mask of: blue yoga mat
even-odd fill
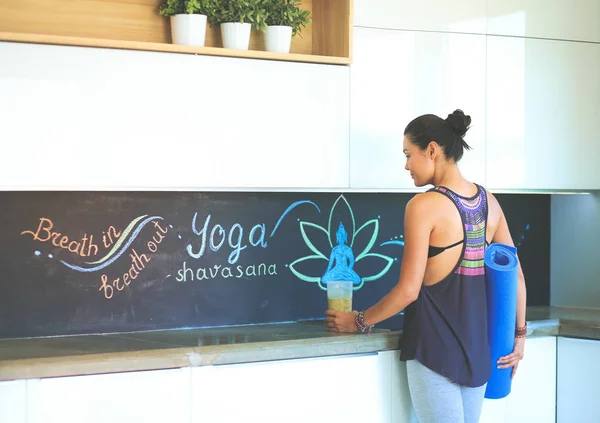
[[[500,399],[506,397],[511,391],[511,378],[512,368],[504,369],[497,369],[497,360],[501,357],[512,353],[514,347],[517,301],[518,279],[518,259],[516,255],[516,248],[508,245],[495,243],[490,245],[486,250],[484,257],[484,261],[486,273],[486,283],[488,318],[488,335],[492,357],[492,372],[486,388],[485,398],[492,399]]]

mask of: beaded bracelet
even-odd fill
[[[515,337],[518,338],[525,338],[527,333],[527,324],[526,324],[522,327],[517,327],[515,331]]]
[[[370,335],[371,331],[371,329],[376,325],[367,325],[364,318],[364,311],[360,311],[355,317],[355,322],[358,329],[362,332],[363,332],[367,331],[367,335]]]

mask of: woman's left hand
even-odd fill
[[[326,313],[325,323],[327,331],[340,332],[346,332],[350,333],[358,331],[355,321],[355,317],[358,313],[357,311],[349,312],[343,312],[332,310],[327,310]]]
[[[512,367],[511,379],[515,376],[519,363],[519,361],[523,359],[524,355],[525,338],[515,338],[515,343],[514,348],[512,353],[506,356],[500,358],[497,363],[499,369],[504,369]]]

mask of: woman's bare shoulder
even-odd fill
[[[444,196],[432,191],[428,191],[423,193],[417,194],[409,200],[406,206],[406,212],[412,214],[417,214],[424,218],[434,218],[440,213],[444,213],[444,207],[449,204],[448,199]]]
[[[488,202],[488,206],[489,210],[495,214],[502,214],[502,210],[499,202],[496,197],[490,191],[486,189],[486,191]]]
[[[439,219],[439,207],[437,197],[443,197],[429,192],[414,195],[408,202],[406,206],[404,218],[405,239],[408,239],[408,234],[424,236],[430,233],[434,226],[437,219]]]
[[[487,189],[485,189],[486,194],[488,199],[488,203],[493,203],[498,204],[498,201],[494,195]]]
[[[503,213],[501,206],[497,198],[490,191],[486,190],[488,201],[488,230],[493,234],[497,228],[502,217]]]
[[[440,201],[445,199],[445,197],[433,191],[428,191],[421,193],[417,194],[411,198],[407,204],[407,208],[410,204],[413,207],[426,207],[432,205],[438,204]]]

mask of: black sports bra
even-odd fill
[[[428,254],[428,258],[431,258],[438,255],[446,250],[454,247],[459,245],[465,241],[463,240],[462,240],[448,246],[444,247],[429,246]],[[489,242],[486,240],[485,242],[486,246],[489,246]]]

